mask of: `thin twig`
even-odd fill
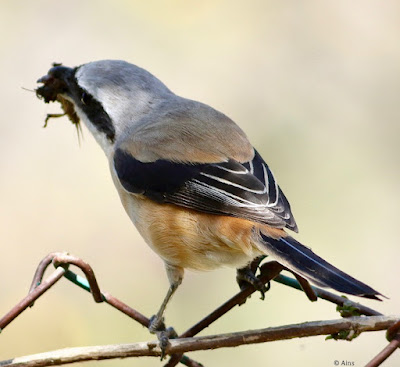
[[[334,334],[344,330],[354,330],[358,333],[369,331],[385,330],[399,320],[400,316],[372,316],[368,317],[353,317],[344,319],[317,321],[270,328],[202,337],[171,339],[167,354],[178,353],[183,353],[191,351],[213,349],[228,347],[234,347],[242,345],[313,336]],[[131,344],[108,345],[89,347],[70,348],[12,359],[0,362],[0,367],[41,367],[93,360],[148,356],[160,356],[161,350],[157,341],[143,342]]]
[[[54,257],[53,262],[55,267],[61,266],[65,266],[74,265],[80,268],[83,272],[89,284],[92,295],[96,303],[100,303],[104,301],[102,296],[93,270],[91,266],[82,259],[68,254],[63,253],[59,253]]]
[[[32,305],[35,300],[36,300],[52,286],[60,279],[62,278],[66,270],[63,268],[59,267],[44,281],[32,291],[25,297],[16,305],[4,316],[0,320],[0,332],[12,321],[18,316],[27,308]]]
[[[326,290],[312,285],[312,288],[319,298],[323,299],[336,304],[340,306],[346,305],[350,305],[357,308],[361,314],[368,316],[378,316],[382,314],[375,310],[353,301],[342,296],[337,295]],[[280,274],[273,280],[275,281],[298,290],[303,291],[299,283],[294,279]]]
[[[397,335],[385,348],[368,363],[367,363],[365,367],[376,367],[378,366],[386,360],[400,345],[400,335]]]
[[[148,318],[139,312],[135,310],[118,299],[106,292],[103,292],[103,296],[104,296],[107,303],[121,312],[125,314],[135,320],[143,326],[147,328],[149,326],[150,322],[149,318]]]
[[[31,285],[30,289],[28,293],[31,293],[35,288],[41,284],[44,274],[47,268],[52,262],[54,258],[57,254],[60,254],[58,252],[49,253],[46,257],[41,260],[35,272]]]
[[[389,328],[388,327],[386,338],[390,341],[396,337],[399,332],[400,334],[400,319],[399,322],[396,323]]]
[[[304,278],[299,275],[300,274],[293,273],[301,288],[304,292],[308,298],[311,302],[314,302],[318,300],[318,296],[317,296],[316,292],[308,281]]]
[[[374,367],[378,366],[386,360],[396,349],[400,347],[400,320],[388,328],[386,333],[387,339],[391,342],[366,365],[366,367]]]

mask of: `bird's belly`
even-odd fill
[[[122,202],[128,214],[142,236],[151,248],[167,263],[184,268],[199,270],[210,270],[222,266],[231,266],[237,268],[243,267],[256,257],[262,254],[255,244],[255,238],[254,223],[243,219],[202,213],[168,204],[158,204],[148,199],[130,195],[125,196],[121,195]]]

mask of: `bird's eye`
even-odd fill
[[[87,92],[82,92],[81,97],[81,101],[84,105],[88,105],[89,104],[91,99],[89,94],[85,93]]]

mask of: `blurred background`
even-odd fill
[[[381,303],[370,301],[362,302],[386,314],[398,314],[400,303],[398,280],[400,276],[398,236],[400,197],[399,181],[400,91],[400,3],[394,0],[378,1],[250,1],[207,0],[135,1],[129,0],[97,1],[1,0],[0,5],[0,99],[2,116],[0,120],[0,233],[1,239],[0,296],[0,315],[4,314],[26,294],[37,263],[48,253],[56,250],[67,251],[84,259],[93,266],[101,287],[148,316],[155,313],[166,291],[168,284],[161,260],[146,246],[125,214],[111,180],[103,153],[85,128],[83,140],[79,145],[76,131],[67,118],[51,120],[47,129],[42,128],[46,114],[60,112],[59,105],[46,105],[32,93],[38,78],[45,74],[54,61],[74,66],[90,61],[107,58],[127,60],[151,71],[177,94],[206,103],[225,113],[241,126],[272,168],[291,204],[300,229],[299,239],[335,265],[372,286],[390,298]],[[88,294],[64,279],[1,333],[0,360],[67,347],[153,340],[144,328],[104,304],[95,304]],[[330,341],[318,337],[193,353],[189,355],[208,366],[241,366],[251,361],[251,366],[332,366],[335,360],[354,362],[355,367],[363,365],[387,344],[384,332],[362,335],[351,343]],[[311,303],[299,292],[274,283],[264,302],[257,295],[206,330],[202,335],[282,325],[306,321],[339,318],[333,305],[323,301]],[[234,269],[223,269],[208,273],[187,272],[184,282],[167,310],[167,322],[182,332],[237,291]],[[151,358],[101,362],[108,366],[157,366],[163,363]],[[396,354],[384,366],[400,366],[400,353]]]

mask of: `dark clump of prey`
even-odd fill
[[[60,103],[63,113],[55,113],[47,114],[43,128],[46,128],[49,120],[53,118],[57,118],[67,116],[72,123],[76,127],[77,135],[80,142],[82,134],[82,129],[79,118],[74,108],[74,104],[63,96],[61,92],[66,86],[61,80],[56,78],[49,74],[42,77],[36,82],[40,83],[44,83],[44,85],[36,89],[36,94],[39,98],[43,98],[46,103],[57,101]],[[62,67],[60,63],[53,63],[53,68]]]

